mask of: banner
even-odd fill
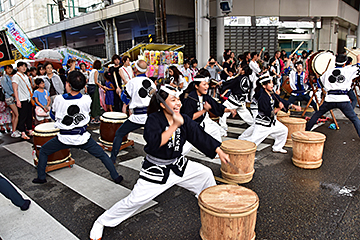
[[[36,48],[32,42],[31,42],[23,31],[17,23],[12,19],[10,19],[5,25],[6,29],[7,27],[7,32],[6,32],[9,38],[14,45],[20,52],[25,58],[33,59],[37,49]]]
[[[9,46],[8,40],[6,35],[5,30],[1,31],[0,32],[0,65],[2,66],[12,64],[15,62],[13,58],[12,53]]]
[[[80,63],[85,63],[86,67],[86,69],[92,69],[93,62],[96,60],[98,60],[102,61],[101,58],[96,57],[78,50],[68,47],[58,47],[60,48],[55,48],[52,50],[56,50],[64,56],[63,62],[63,66],[66,66],[67,61],[70,59],[76,58],[77,66],[78,67]]]

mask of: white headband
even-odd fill
[[[346,64],[347,60],[343,62],[336,62],[336,65],[342,65]]]
[[[264,78],[260,79],[259,78],[259,83],[263,84],[262,83],[264,82],[272,80],[273,79],[269,76],[265,76]]]
[[[138,64],[139,60],[137,60],[135,64],[136,69],[140,72],[143,73],[147,71],[147,69],[142,69]]]
[[[209,77],[204,77],[206,78],[194,78],[194,82],[195,81],[203,82],[202,81],[208,82],[209,81]]]
[[[181,93],[181,92],[171,86],[167,84],[166,85],[162,85],[160,88],[160,90],[164,91],[169,94],[178,98],[179,98],[179,97]],[[173,90],[169,88],[168,87],[168,86],[172,88],[173,88]]]

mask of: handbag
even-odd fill
[[[0,101],[5,101],[5,95],[2,88],[0,86]]]
[[[21,75],[17,74],[23,81],[25,84],[30,94],[30,99],[32,106],[36,106],[35,101],[33,98],[33,94],[29,87],[28,86],[25,81],[22,77]]]
[[[35,112],[37,116],[41,117],[45,117],[49,116],[47,112],[43,111],[45,110],[39,106],[36,106],[35,108]]]

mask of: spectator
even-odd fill
[[[51,100],[49,94],[49,93],[45,88],[44,90],[45,86],[44,80],[40,78],[35,78],[35,82],[38,88],[34,91],[33,98],[35,102],[35,117],[38,123],[42,123],[50,121],[50,115],[49,115]]]
[[[52,63],[48,62],[44,62],[44,67],[46,71],[46,75],[47,76],[43,77],[45,85],[45,89],[49,92],[51,101],[51,106],[54,100],[57,95],[62,95],[64,92],[64,86],[62,81],[58,75],[53,72],[53,67]]]
[[[18,69],[17,73],[13,76],[12,80],[12,84],[15,98],[18,109],[19,115],[19,120],[17,128],[21,133],[21,138],[25,140],[31,139],[25,134],[27,129],[30,135],[32,135],[32,109],[31,98],[32,92],[30,82],[28,78],[25,74],[27,67],[25,62],[17,62],[17,69]]]
[[[188,83],[193,81],[192,74],[190,68],[190,62],[189,60],[185,60],[183,66],[180,71],[181,71],[181,72],[184,77],[187,84],[188,84]]]
[[[115,88],[111,82],[111,73],[109,72],[105,72],[104,75],[105,81],[106,79],[104,90],[105,88],[106,93],[105,94],[105,102],[107,110],[111,111],[111,112],[113,111],[114,97],[114,92]]]
[[[223,69],[213,57],[210,57],[204,69],[208,70],[208,71],[210,74],[210,78],[215,80],[219,80],[219,74]]]
[[[94,123],[99,124],[100,122],[97,118],[101,115],[100,109],[100,105],[99,88],[104,88],[99,82],[99,74],[98,70],[101,69],[101,63],[99,60],[95,60],[93,64],[93,68],[90,73],[88,82],[87,87],[88,94],[89,94],[92,100],[91,107],[91,123]]]
[[[40,63],[37,67],[37,74],[36,72],[37,77],[44,76],[46,71],[45,70],[44,66],[41,64]]]
[[[120,87],[121,91],[118,90],[118,94],[120,94],[124,89],[124,88],[129,81],[133,78],[134,78],[134,74],[130,63],[130,59],[128,56],[124,56],[122,59],[123,66],[119,68],[119,73],[122,80],[122,85],[118,87]],[[123,102],[122,111],[124,113],[126,113],[126,110],[128,105],[124,103]]]
[[[5,100],[6,104],[10,107],[12,116],[11,118],[12,128],[12,132],[11,137],[20,137],[21,133],[17,130],[16,130],[19,118],[18,108],[16,106],[15,97],[12,84],[12,79],[13,71],[14,71],[12,65],[8,65],[6,66],[5,67],[5,72],[1,80],[1,85],[5,94]]]
[[[178,67],[171,65],[168,70],[169,74],[170,85],[179,89],[185,90],[186,89],[188,85],[183,75],[177,68]]]
[[[193,59],[191,60],[190,69],[192,77],[193,80],[194,78],[198,73],[199,69],[197,67],[198,63],[197,59]]]
[[[115,54],[112,58],[112,63],[115,65],[109,68],[109,72],[111,73],[113,86],[116,87],[116,94],[114,94],[114,109],[112,109],[116,112],[118,112],[122,111],[122,107],[123,103],[120,98],[121,90],[122,83],[119,68],[120,70],[120,64],[121,60],[119,55]]]

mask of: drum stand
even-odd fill
[[[71,153],[69,157],[67,160],[60,163],[52,164],[47,164],[45,171],[46,172],[48,172],[56,170],[61,168],[70,167],[70,168],[75,164],[75,160],[71,157]],[[34,162],[35,166],[39,165],[38,164],[38,159],[36,158],[35,157]]]
[[[309,81],[313,94],[307,104],[307,105],[304,110],[301,116],[301,117],[305,117],[304,116],[309,106],[313,99],[314,97],[319,108],[322,104],[323,104],[325,96],[325,93],[323,89],[322,88],[323,94],[322,98],[320,103],[316,95],[316,94],[319,88],[317,85],[316,88],[313,86],[313,77],[310,77]],[[336,119],[334,114],[332,110],[330,110],[330,113],[332,117],[332,120],[335,124],[337,129],[339,129],[339,127]],[[359,99],[358,100],[359,102]]]
[[[103,140],[100,142],[97,143],[103,148],[103,150],[109,151],[111,152],[113,147],[112,143],[107,143],[109,144],[104,143],[105,141]],[[130,146],[134,146],[134,141],[132,140],[126,140],[128,141],[123,141],[121,144],[120,150],[118,151],[120,151]]]

